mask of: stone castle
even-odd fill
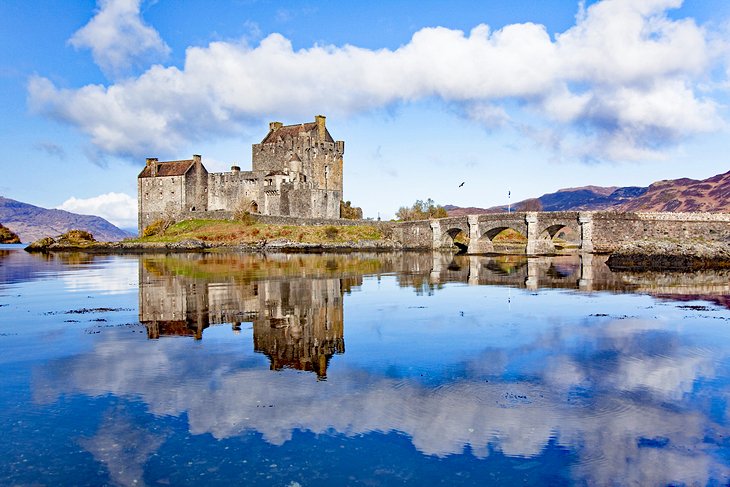
[[[155,158],[147,158],[145,167],[138,177],[138,224],[140,232],[154,221],[164,219],[176,221],[186,218],[204,218],[206,212],[216,211],[233,212],[241,210],[256,214],[310,218],[339,218],[343,189],[343,164],[344,142],[334,140],[327,129],[324,116],[317,115],[314,122],[286,126],[279,122],[271,122],[268,132],[260,144],[252,144],[252,171],[243,171],[237,166],[232,166],[230,172],[209,173],[203,165],[201,155],[194,155],[192,159],[162,162]]]

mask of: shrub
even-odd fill
[[[331,240],[332,240],[336,239],[339,233],[339,229],[337,227],[333,226],[329,226],[324,229],[324,233],[325,237]]]
[[[256,223],[257,221],[256,217],[246,210],[242,212],[236,212],[235,219],[241,223],[246,226],[250,226]]]
[[[171,222],[165,219],[159,219],[154,221],[149,225],[143,229],[142,236],[147,237],[158,235],[162,233],[170,226]]]
[[[82,230],[74,229],[70,230],[61,236],[60,239],[70,241],[90,241],[88,242],[95,241],[93,236],[90,232]]]
[[[352,207],[350,201],[340,201],[340,217],[344,219],[350,219],[354,220],[363,218],[363,210],[359,207]]]
[[[233,214],[235,220],[238,221],[247,226],[254,225],[257,221],[256,217],[251,213],[252,203],[247,203],[240,202]]]

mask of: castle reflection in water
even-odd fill
[[[263,260],[257,257],[233,255],[221,256],[187,254],[175,256],[140,258],[140,285],[139,298],[140,322],[146,326],[149,339],[155,339],[164,336],[190,336],[201,340],[203,330],[214,324],[231,324],[234,331],[240,331],[242,323],[253,323],[254,350],[269,357],[272,371],[287,368],[314,372],[321,378],[325,378],[330,357],[344,351],[342,295],[353,285],[359,285],[362,277],[315,277],[306,271],[306,259],[275,258]]]
[[[456,256],[440,253],[396,253],[332,255],[278,254],[265,256],[244,254],[170,254],[139,257],[139,304],[140,322],[145,325],[150,339],[168,336],[187,336],[202,339],[203,331],[211,325],[230,324],[234,331],[239,331],[243,323],[252,323],[254,350],[267,356],[272,370],[287,368],[313,372],[324,379],[331,356],[345,352],[343,296],[362,284],[363,276],[395,275],[400,285],[414,288],[417,293],[433,293],[447,282],[459,282],[471,285],[505,285],[535,290],[541,287],[562,288],[588,292],[602,290],[646,293],[673,299],[688,299],[711,295],[725,304],[730,293],[730,282],[726,271],[687,274],[671,273],[612,273],[605,264],[605,257],[590,254],[526,259],[521,256],[484,257],[480,256]]]

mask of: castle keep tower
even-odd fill
[[[253,171],[260,171],[264,172],[279,171],[287,172],[302,182],[308,182],[311,189],[342,192],[343,186],[342,170],[343,166],[344,142],[334,140],[325,125],[326,116],[317,115],[314,122],[285,126],[279,122],[271,122],[269,132],[261,143],[252,145],[252,159]]]
[[[208,173],[199,154],[189,160],[160,162],[155,158],[149,158],[138,179],[139,232],[157,219],[181,220],[188,218],[206,218],[205,212],[215,212],[219,216],[225,217],[238,210],[267,215],[290,216],[309,218],[339,218],[340,202],[343,198],[343,164],[344,142],[334,140],[327,128],[325,116],[317,115],[314,122],[286,126],[279,122],[270,122],[268,132],[261,143],[252,145],[252,171],[242,171],[234,164],[230,172]]]

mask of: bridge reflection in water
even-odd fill
[[[236,333],[244,323],[252,323],[254,351],[267,355],[272,371],[287,368],[313,372],[324,380],[331,357],[345,352],[343,296],[362,283],[364,276],[395,275],[400,287],[412,287],[418,292],[435,292],[446,283],[466,283],[470,285],[500,285],[536,290],[541,287],[569,289],[586,292],[603,291],[644,293],[672,299],[691,299],[702,297],[725,304],[730,303],[730,271],[691,273],[613,273],[605,264],[606,257],[590,254],[529,258],[522,256],[464,256],[435,252],[415,253],[326,255],[278,254],[265,256],[242,254],[189,254],[142,256],[139,261],[139,317],[151,340],[166,336],[186,336],[201,340],[203,331],[211,325],[229,324]]]

